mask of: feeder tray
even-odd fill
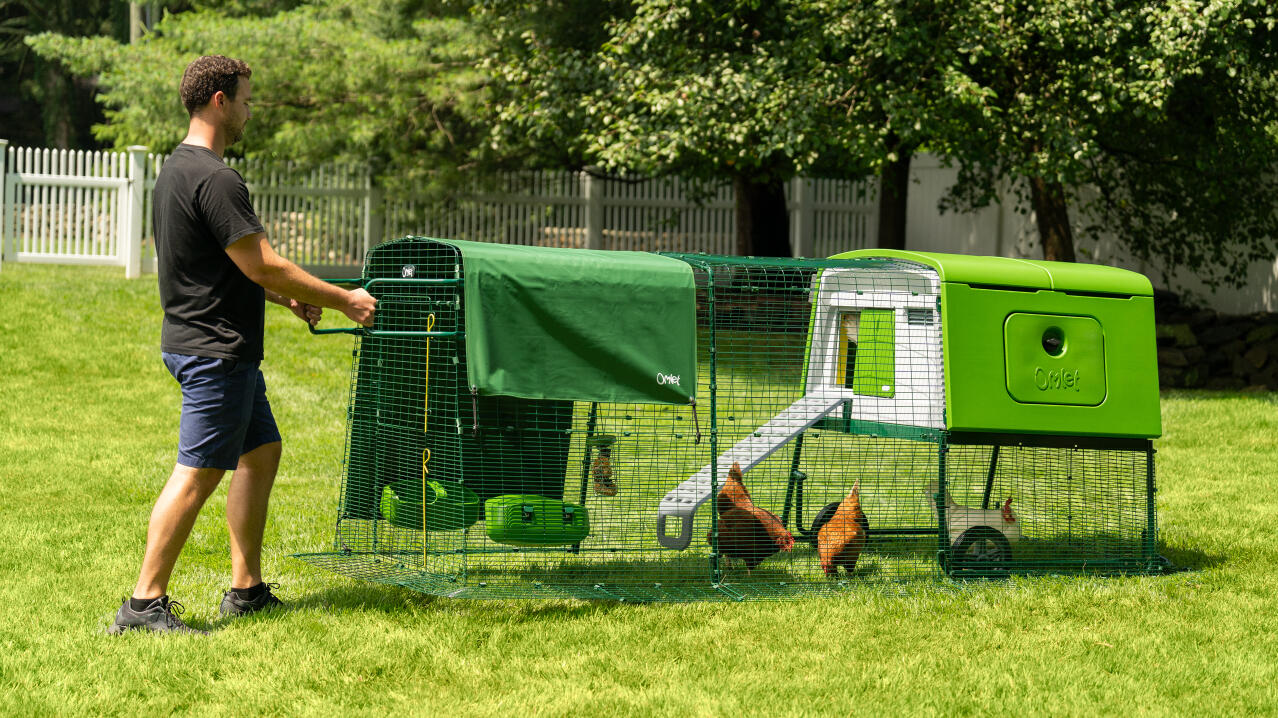
[[[421,530],[424,516],[426,531],[449,531],[469,527],[479,519],[481,512],[481,503],[477,495],[459,482],[443,479],[429,479],[425,482],[427,497],[424,509],[421,501],[422,485],[419,481],[405,480],[396,482],[383,488],[380,506],[382,516],[393,525],[404,529]]]
[[[519,546],[562,545],[578,543],[589,534],[587,511],[584,507],[537,495],[518,494],[494,497],[485,502],[485,519],[489,537],[496,542]]]

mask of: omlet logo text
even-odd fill
[[[1041,367],[1036,367],[1034,371],[1034,382],[1039,391],[1058,390],[1067,390],[1080,391],[1081,380],[1079,370],[1046,370]]]
[[[662,373],[657,373],[657,383],[660,385],[673,385],[680,386],[681,375],[670,375]]]

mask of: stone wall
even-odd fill
[[[1206,309],[1196,309],[1182,306],[1174,295],[1158,293],[1155,306],[1160,387],[1165,388],[1196,388],[1265,391],[1278,390],[1278,314],[1268,313],[1229,315]]]

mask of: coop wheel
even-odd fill
[[[823,507],[817,514],[814,520],[810,533],[814,535],[834,516],[841,502],[833,502]],[[869,522],[867,517],[863,513],[858,519],[861,528],[868,536],[869,528]]]
[[[811,529],[812,534],[818,533],[823,526],[833,517],[841,502],[834,502],[826,505],[819,511],[813,521]]]
[[[1006,571],[1011,558],[1011,547],[1006,537],[1000,531],[988,526],[977,526],[965,530],[952,545],[951,554],[951,570],[979,572],[983,574]]]

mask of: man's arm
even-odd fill
[[[320,307],[288,298],[269,290],[264,290],[266,300],[289,309],[295,315],[312,326],[317,326],[322,316],[322,311]]]
[[[278,255],[270,246],[264,233],[255,233],[244,236],[226,248],[229,257],[248,278],[265,289],[268,297],[284,306],[293,307],[286,300],[292,299],[305,304],[336,309],[342,312],[353,321],[365,326],[372,326],[377,300],[362,288],[348,291],[314,277],[290,261]],[[272,294],[285,301],[279,303]]]
[[[289,308],[294,300],[267,289],[265,292],[265,299],[273,303]]]

